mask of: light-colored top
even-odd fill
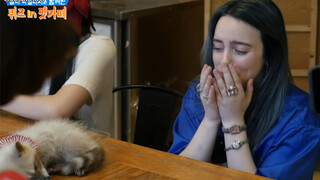
[[[92,34],[87,40],[80,44],[75,60],[73,73],[63,86],[70,85],[78,85],[86,89],[89,93],[92,100],[92,104],[82,106],[80,110],[74,115],[77,119],[84,121],[89,127],[94,128],[107,134],[114,138],[113,105],[113,96],[112,92],[114,80],[114,67],[116,51],[113,41],[107,36],[97,35]],[[38,94],[49,94],[50,83],[48,80]]]

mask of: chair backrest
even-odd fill
[[[132,89],[140,89],[138,108],[135,130],[133,143],[163,151],[167,151],[171,144],[172,139],[170,139],[172,131],[171,131],[174,119],[175,119],[174,114],[176,105],[178,104],[178,100],[180,100],[183,98],[183,94],[177,91],[168,88],[146,85],[128,85],[114,88],[113,92],[114,92]]]

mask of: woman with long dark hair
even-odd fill
[[[181,110],[174,125],[174,142],[169,152],[196,159],[226,165],[227,167],[276,179],[312,179],[313,173],[320,155],[320,120],[308,108],[308,94],[293,85],[289,67],[287,38],[282,14],[276,5],[271,0],[234,0],[226,3],[217,10],[210,21],[208,37],[203,47],[203,61],[204,65],[199,79],[192,83],[184,98]]]

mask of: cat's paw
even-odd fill
[[[56,164],[55,164],[47,168],[47,169],[49,173],[49,174],[56,173],[60,172],[62,169],[66,164],[64,163],[58,163]]]
[[[78,176],[84,176],[86,172],[84,169],[77,169],[79,170],[75,170],[75,174]]]

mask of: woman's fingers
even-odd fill
[[[205,87],[208,80],[208,77],[211,77],[212,78],[211,74],[212,68],[212,67],[207,65],[206,63],[202,69],[200,77],[200,82],[197,87],[197,91],[203,96],[207,99],[208,91],[209,91],[208,89],[208,85],[206,88],[205,94],[204,91]],[[209,80],[210,82],[211,80],[211,79]]]
[[[221,97],[222,99],[225,95],[226,97],[226,87],[225,83],[218,70],[216,69],[214,70],[213,70],[217,86],[217,87],[219,90]]]
[[[209,97],[209,100],[212,100],[210,99],[215,100],[216,96],[215,98],[216,94],[215,96],[215,90],[213,85],[210,85],[208,97]]]
[[[204,74],[205,74],[205,70],[206,70],[208,65],[205,64],[202,69],[200,76],[200,88],[202,88],[204,84],[203,81],[204,83],[206,78]]]
[[[234,64],[229,64],[228,67],[229,65],[229,69],[232,75],[234,81],[234,85],[239,89],[239,88],[242,89],[244,89],[240,87],[242,87],[242,84],[238,74],[235,69]]]
[[[212,77],[210,76],[212,75],[209,75],[206,80],[205,85],[204,83],[203,90],[201,95],[204,99],[208,100],[209,96],[209,92],[211,84]]]
[[[233,78],[233,74],[231,74],[231,71],[230,73],[229,68],[227,64],[222,64],[222,69],[224,76],[225,83],[227,90],[230,86],[234,86],[235,84]]]
[[[206,63],[202,69],[200,77],[200,87],[203,88],[208,76],[211,72],[212,70],[211,66],[208,66]]]
[[[220,90],[219,90],[217,82],[215,78],[212,78],[212,84],[214,88],[215,96],[218,98],[216,99],[222,98],[222,96]]]
[[[224,64],[221,65],[222,69],[223,76],[221,76],[221,72],[215,69],[214,72],[219,89],[222,97],[234,96],[238,94],[239,90],[242,91],[243,91],[243,89],[241,81],[235,69],[233,64],[228,64],[230,65]]]
[[[252,98],[253,92],[253,79],[250,79],[247,84],[246,91],[245,93],[247,98],[248,104],[250,103]]]

